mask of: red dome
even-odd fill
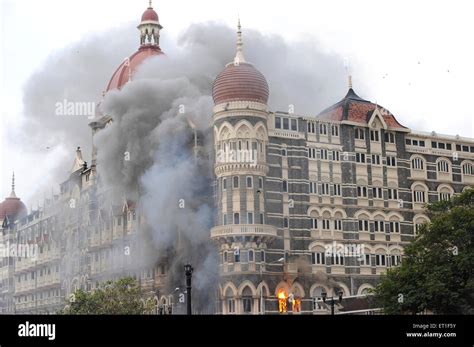
[[[22,217],[27,214],[27,209],[23,202],[19,198],[13,197],[7,197],[0,205],[0,220],[3,220],[7,216],[14,220]]]
[[[106,89],[106,92],[116,89],[120,89],[129,81],[130,75],[132,77],[138,66],[146,59],[150,57],[155,56],[162,55],[163,53],[158,46],[152,45],[144,45],[139,48],[139,50],[132,55],[128,60],[123,62],[117,69],[114,73]]]
[[[214,82],[212,91],[214,102],[216,105],[221,103],[235,101],[253,101],[266,104],[269,96],[269,88],[266,80],[263,74],[256,69],[252,64],[242,62],[241,64],[236,65],[232,63],[227,65],[225,69],[219,74]]]
[[[152,7],[148,7],[147,9],[142,15],[141,21],[159,21],[158,14],[154,11]]]

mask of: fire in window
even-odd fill
[[[280,313],[284,313],[287,312],[287,297],[286,293],[282,290],[281,289],[278,293],[278,297],[279,311]]]
[[[295,296],[292,292],[289,296],[288,300],[291,305],[291,308],[293,312],[300,312],[301,308],[301,299],[299,296]]]

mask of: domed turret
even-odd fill
[[[159,45],[160,31],[163,27],[160,25],[158,15],[153,8],[150,0],[149,6],[142,15],[140,24],[136,27],[140,30],[140,48],[120,65],[113,74],[108,84],[105,92],[117,89],[121,89],[128,81],[132,80],[134,73],[140,64],[148,58],[164,54]]]
[[[234,101],[252,101],[267,104],[269,95],[269,89],[268,84],[263,74],[259,71],[251,64],[246,61],[243,52],[243,47],[241,27],[239,19],[237,35],[238,33],[237,52],[234,61],[226,65],[225,69],[219,74],[214,82],[212,92],[214,103],[217,105],[223,103]]]
[[[27,209],[23,202],[16,196],[15,191],[14,175],[13,173],[12,182],[12,190],[10,196],[5,199],[0,205],[0,221],[3,221],[7,217],[12,221],[21,218],[27,214]]]

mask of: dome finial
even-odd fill
[[[149,8],[152,8],[152,0],[149,0]]]
[[[10,196],[10,197],[14,198],[16,197],[15,190],[15,177],[14,172],[13,170],[12,177],[12,190]]]
[[[234,64],[237,65],[246,62],[243,53],[243,44],[241,26],[240,20],[240,16],[238,17],[237,36],[237,50],[236,55],[234,59]]]
[[[352,83],[352,76],[350,73],[348,76],[348,88],[351,89],[353,88]]]

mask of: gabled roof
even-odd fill
[[[347,121],[359,123],[367,125],[374,112],[377,108],[389,128],[395,128],[408,129],[399,123],[391,112],[373,103],[358,96],[351,87],[344,98],[337,103],[322,111],[316,118],[340,121]]]

